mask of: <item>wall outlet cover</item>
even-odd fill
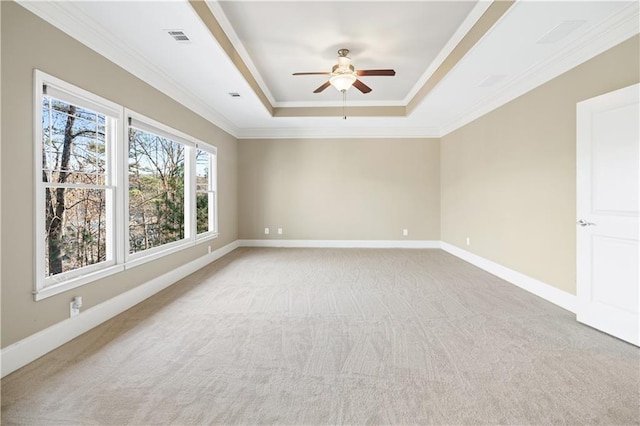
[[[80,314],[80,308],[75,306],[75,302],[73,301],[71,302],[70,303],[70,317],[74,317]]]

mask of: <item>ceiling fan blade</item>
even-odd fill
[[[299,72],[291,74],[295,76],[298,75],[328,75],[331,73],[329,72]]]
[[[364,94],[368,93],[372,91],[372,89],[361,81],[360,80],[356,80],[353,84],[353,86],[357,88],[359,90]]]
[[[323,91],[328,87],[329,87],[331,83],[328,81],[326,82],[315,90],[314,91],[313,93],[319,93]]]
[[[379,70],[359,70],[356,72],[358,76],[395,76],[395,70],[391,69],[381,69]]]

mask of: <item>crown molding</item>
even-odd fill
[[[583,37],[573,40],[550,57],[534,65],[491,95],[478,102],[459,115],[459,117],[441,128],[441,134],[444,136],[488,113],[562,74],[585,62],[632,37],[640,32],[640,3],[634,2],[628,6],[593,28]]]
[[[342,99],[334,101],[298,101],[276,102],[273,109],[300,108],[330,108],[337,107],[342,108],[343,104]],[[406,107],[405,103],[401,101],[379,100],[381,101],[355,100],[350,100],[347,92],[347,97],[346,101],[348,106],[353,107],[367,107],[371,108],[380,107]],[[337,95],[341,97],[341,93],[336,91]]]
[[[275,108],[273,112],[273,117],[334,117],[343,116],[343,113],[351,117],[406,117],[406,108],[402,106],[393,106],[389,107],[381,106],[375,106],[361,107],[351,105],[343,107],[317,107],[295,108]]]
[[[104,29],[101,24],[73,7],[73,2],[55,1],[39,1],[15,0],[23,7],[96,52],[194,112],[213,124],[235,137],[239,129],[231,122],[208,105],[196,95],[185,88],[177,81],[159,69],[139,52],[115,38]]]
[[[213,13],[207,3],[201,0],[187,0],[196,16],[200,19],[201,22],[237,70],[247,83],[258,99],[269,113],[273,115],[273,107],[272,103],[261,87],[257,79],[255,78],[246,62],[242,58],[236,49],[229,37],[225,32],[218,19]]]
[[[447,42],[429,66],[408,93],[402,101],[402,105],[407,106],[417,97],[423,88],[456,49],[473,28],[479,22],[495,0],[488,1],[479,1],[474,7],[456,31]],[[487,31],[479,38],[481,39],[488,31]]]
[[[343,128],[339,126],[329,128],[306,126],[302,121],[299,127],[286,127],[239,128],[193,93],[155,66],[140,53],[114,37],[98,23],[73,7],[73,2],[15,0],[23,7],[168,96],[238,139],[257,138],[423,138],[442,137],[556,77],[639,33],[639,2],[634,2],[598,25],[592,28],[580,39],[571,41],[552,56],[532,66],[523,74],[509,81],[502,87],[464,111],[448,123],[439,127],[412,128],[396,127],[377,128],[365,127]],[[440,62],[450,54],[446,49],[456,45],[469,30],[456,32],[438,58]],[[422,87],[421,80],[430,78],[433,70],[428,69],[416,86]],[[479,19],[476,15],[465,20],[465,25],[472,25]],[[489,6],[474,8],[474,14],[481,15]],[[291,109],[304,108],[304,105],[291,105]],[[385,105],[381,107],[393,109],[399,105]],[[352,107],[371,108],[367,105],[352,105]],[[250,60],[246,66],[254,68]],[[212,2],[208,1],[206,6],[211,7]],[[270,97],[269,91],[264,91],[265,95]],[[284,111],[290,108],[277,108]]]
[[[493,0],[487,1],[479,1],[445,45],[415,84],[407,94],[400,104],[407,106],[418,94],[422,88],[454,50],[463,39],[476,24],[491,5]]]
[[[276,128],[255,128],[241,129],[237,137],[239,139],[334,139],[357,138],[377,139],[382,138],[441,138],[440,130],[436,128],[420,128],[388,127],[378,128],[364,127],[342,128],[338,125],[333,127],[309,127],[311,126],[286,128],[282,127]],[[336,121],[342,121],[341,117],[336,117]]]
[[[429,95],[461,62],[495,26],[504,16],[508,14],[516,0],[503,0],[501,1],[492,1],[490,5],[485,9],[479,19],[476,20],[473,25],[433,72],[411,100],[407,104],[407,111],[410,115]]]
[[[248,52],[238,36],[221,6],[218,0],[203,0],[217,21],[219,25],[231,43],[236,52],[240,57],[271,105],[275,107],[279,106],[263,79],[257,68],[253,62]]]

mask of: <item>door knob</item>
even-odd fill
[[[577,221],[577,224],[581,226],[582,227],[592,226],[596,226],[596,224],[591,222],[586,221],[583,219],[581,219]]]

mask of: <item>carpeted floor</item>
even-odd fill
[[[2,424],[107,424],[111,425],[194,424],[640,424],[640,349],[577,323],[574,315],[439,250],[309,249],[258,249],[242,248],[2,380]]]

